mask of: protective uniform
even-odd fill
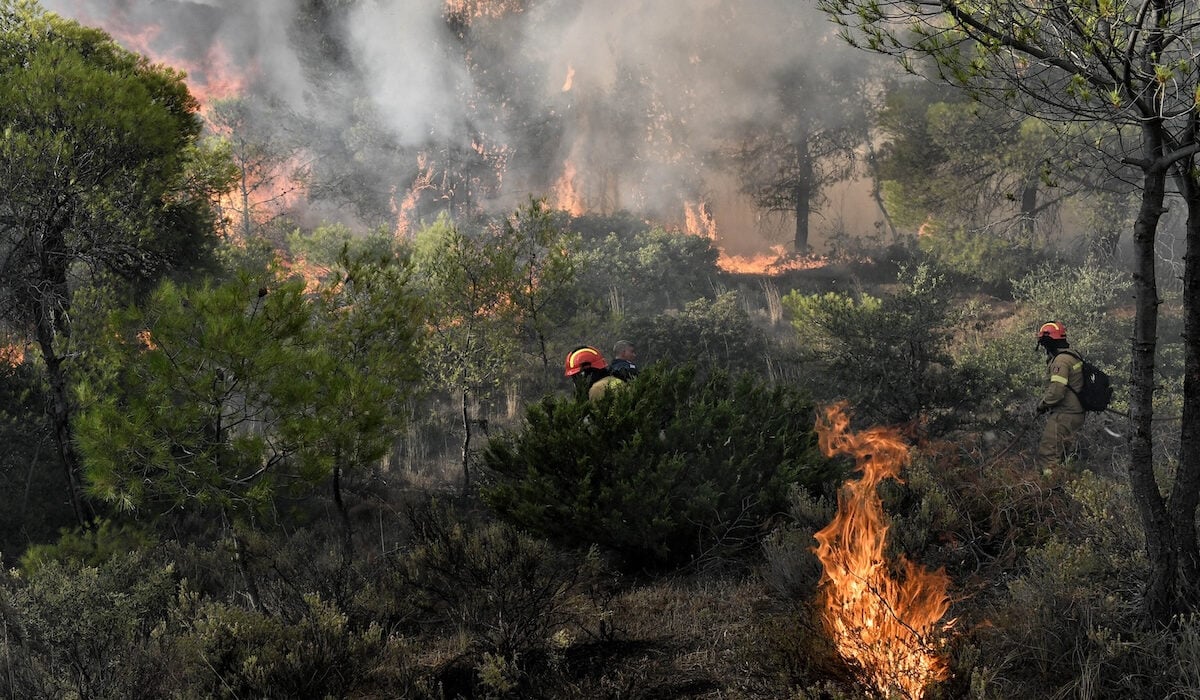
[[[625,384],[622,380],[611,375],[606,362],[600,352],[591,346],[581,346],[568,353],[564,365],[564,375],[574,378],[578,387],[580,382],[585,382],[588,399],[594,401],[604,394],[609,388]]]
[[[592,384],[588,391],[588,398],[592,401],[596,401],[605,394],[608,390],[622,386],[625,382],[615,376],[609,375],[599,379]]]
[[[1054,349],[1054,342],[1046,344],[1046,340],[1058,342],[1059,347],[1051,351],[1047,367],[1047,386],[1037,410],[1048,414],[1038,450],[1038,465],[1042,470],[1061,464],[1065,457],[1074,454],[1076,448],[1075,437],[1085,420],[1085,412],[1076,393],[1083,388],[1082,358],[1078,353],[1065,347],[1066,339],[1065,329],[1058,323],[1046,323],[1039,332],[1039,343]]]

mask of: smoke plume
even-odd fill
[[[313,195],[339,203],[322,214],[375,225],[397,216],[426,217],[446,208],[457,215],[508,210],[535,195],[572,211],[605,214],[627,211],[665,225],[683,225],[686,207],[699,205],[716,222],[727,249],[752,252],[789,239],[788,215],[772,216],[738,192],[742,181],[727,156],[747,134],[777,130],[799,110],[822,110],[823,93],[786,76],[817,75],[819,67],[860,65],[863,59],[840,44],[827,21],[810,3],[787,0],[605,0],[362,0],[337,3],[326,0],[42,0],[46,9],[104,29],[131,49],[188,72],[190,85],[201,101],[235,97],[254,102],[252,133],[306,152],[312,163]],[[843,69],[840,90],[857,90]],[[828,218],[845,217],[834,205],[823,213]]]

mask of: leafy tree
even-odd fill
[[[595,402],[551,396],[528,408],[523,429],[491,439],[484,454],[485,464],[497,474],[500,483],[485,491],[485,499],[504,520],[566,545],[584,547],[597,543],[618,554],[632,568],[683,565],[700,557],[739,549],[754,541],[762,522],[784,507],[788,487],[797,484],[818,491],[835,476],[835,469],[815,452],[812,406],[802,394],[785,386],[771,388],[747,374],[734,379],[720,371],[702,378],[693,366],[667,367],[658,363],[642,371],[637,380]]]
[[[500,238],[515,246],[518,281],[517,298],[526,338],[533,341],[534,353],[541,361],[543,368],[549,368],[550,362],[547,352],[547,337],[553,329],[564,324],[571,309],[570,300],[577,273],[578,237],[563,230],[543,200],[531,200],[528,205],[503,221]]]
[[[889,93],[879,116],[881,127],[888,139],[882,150],[880,168],[889,202],[898,222],[911,230],[920,227],[931,235],[960,226],[977,229],[1003,218],[1014,222],[1010,236],[1029,245],[1038,214],[1048,205],[1038,197],[1044,185],[1056,182],[1058,169],[1048,150],[1057,139],[1046,123],[1038,119],[991,108],[945,86],[923,82],[902,84]]]
[[[469,236],[444,217],[416,234],[413,253],[415,281],[428,307],[429,346],[422,363],[432,384],[443,388],[458,399],[464,436],[462,445],[463,489],[468,489],[471,481],[470,465],[472,430],[469,401],[472,396],[485,395],[496,388],[506,375],[507,368],[518,348],[518,332],[521,316],[518,300],[520,281],[516,247],[503,240],[495,229],[478,236]]]
[[[212,509],[233,514],[254,514],[279,493],[305,493],[328,479],[349,531],[340,487],[344,473],[372,465],[387,453],[404,417],[400,407],[417,385],[419,370],[407,359],[416,346],[419,318],[416,302],[395,259],[344,258],[340,273],[310,296],[303,279],[293,278],[268,289],[267,280],[244,272],[231,282],[190,289],[168,283],[161,286],[146,306],[114,314],[90,379],[80,384],[81,402],[86,408],[79,420],[79,447],[86,458],[88,483],[92,493],[124,509]]]
[[[179,265],[197,261],[211,242],[207,198],[220,181],[190,178],[200,127],[195,100],[189,95],[180,74],[119,48],[106,34],[43,12],[34,2],[0,1],[0,255],[0,317],[35,341],[49,379],[49,412],[77,520],[86,522],[85,506],[79,499],[79,463],[73,444],[73,407],[68,387],[73,292],[95,274],[108,273],[116,280],[135,282],[153,279]],[[216,167],[207,175],[227,177],[230,171]]]
[[[939,78],[970,90],[971,94],[1047,118],[1100,126],[1102,132],[1129,138],[1117,153],[1140,171],[1140,207],[1133,227],[1135,310],[1130,369],[1132,434],[1129,471],[1145,532],[1151,568],[1144,597],[1148,613],[1159,621],[1200,604],[1200,557],[1196,521],[1200,495],[1200,303],[1200,168],[1196,168],[1197,141],[1196,96],[1200,90],[1200,69],[1191,48],[1200,36],[1200,7],[1180,0],[1155,0],[1145,3],[1030,3],[1011,0],[976,5],[953,0],[927,5],[895,0],[822,0],[821,7],[836,21],[844,23],[848,40],[870,50],[895,55],[910,67],[927,57],[935,60]],[[1179,465],[1168,491],[1160,487],[1155,471],[1152,428],[1159,297],[1154,251],[1169,180],[1173,182],[1188,211],[1186,230],[1187,256],[1184,268],[1185,330],[1184,392]]]
[[[730,154],[742,180],[743,189],[759,207],[769,211],[789,213],[795,216],[794,251],[802,254],[809,250],[810,215],[822,202],[823,193],[832,185],[852,177],[856,163],[855,149],[867,138],[867,115],[855,79],[859,74],[861,64],[851,61],[824,60],[789,66],[772,77],[778,113],[739,132],[745,135]]]

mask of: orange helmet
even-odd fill
[[[565,363],[565,376],[574,376],[586,368],[599,369],[604,369],[607,365],[601,353],[592,346],[582,346],[568,353]]]
[[[1066,340],[1066,334],[1065,327],[1060,322],[1048,322],[1041,325],[1038,334],[1038,339],[1047,338],[1058,340]]]

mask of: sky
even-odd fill
[[[798,87],[779,80],[787,71],[867,61],[834,38],[832,25],[807,2],[780,0],[362,0],[350,4],[307,0],[41,0],[46,9],[108,31],[126,47],[187,71],[192,91],[203,101],[251,94],[273,107],[256,113],[264,128],[280,128],[303,117],[312,158],[319,163],[359,163],[357,181],[394,201],[398,212],[405,194],[426,183],[425,201],[435,197],[445,165],[472,151],[483,155],[479,182],[460,182],[484,208],[500,210],[518,205],[533,194],[575,211],[607,214],[624,209],[665,225],[683,226],[699,216],[731,252],[749,255],[790,240],[795,219],[760,211],[739,190],[737,176],[721,155],[746,131],[782,122],[796,108]],[[869,228],[875,222],[861,187],[839,187],[811,223],[816,240],[828,227]],[[303,11],[303,6],[340,5],[350,8],[323,20]],[[819,110],[821,95],[816,95],[804,105]],[[457,11],[453,28],[446,21],[448,11]],[[376,130],[365,138],[364,123]]]

